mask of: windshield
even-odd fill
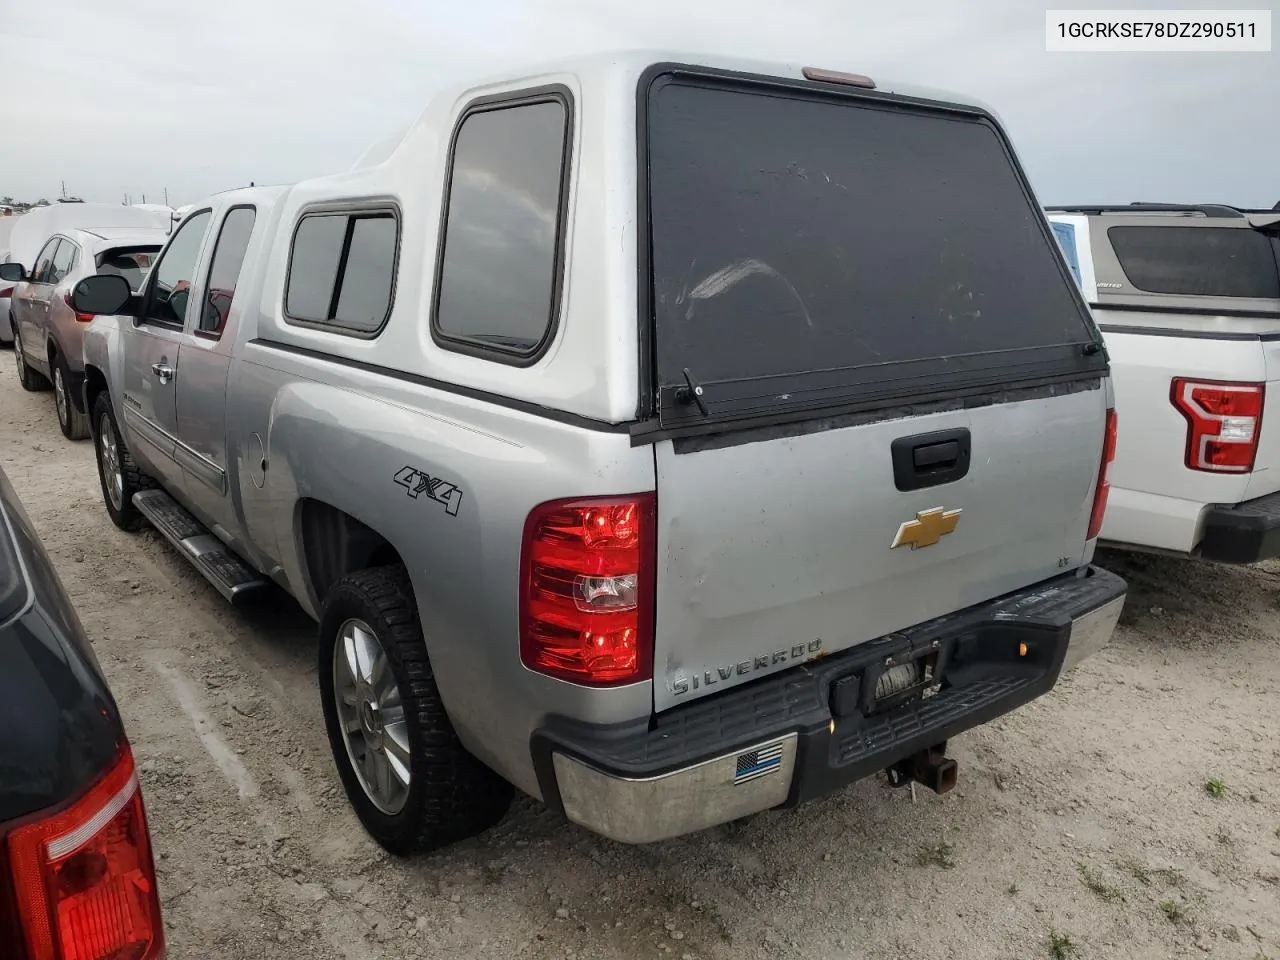
[[[131,289],[136,291],[141,287],[142,281],[154,260],[155,255],[161,246],[155,245],[121,250],[111,250],[99,255],[98,275],[122,275],[129,283]]]
[[[706,387],[707,400],[753,393],[760,403],[801,403],[806,390],[831,396],[876,383],[879,394],[910,393],[958,376],[1007,383],[1011,369],[1044,362],[1050,353],[1075,364],[1094,333],[1044,222],[994,125],[977,115],[791,89],[761,91],[682,79],[656,83],[648,100],[652,279],[657,373],[661,387],[683,384],[685,368]],[[771,380],[751,391],[741,382]]]

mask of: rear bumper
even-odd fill
[[[1195,553],[1205,559],[1218,562],[1240,564],[1251,563],[1280,556],[1280,492],[1237,504],[1215,504],[1205,512],[1204,533]]]
[[[651,722],[605,728],[554,718],[532,737],[533,760],[544,800],[578,824],[620,842],[645,843],[681,835],[774,807],[794,805],[851,783],[1014,709],[1050,690],[1062,672],[1105,646],[1113,633],[1127,591],[1123,579],[1093,566],[1082,575],[1074,573],[664,713]],[[887,668],[922,657],[932,662],[935,684],[904,702],[875,700],[876,682]]]

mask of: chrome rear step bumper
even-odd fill
[[[621,842],[646,843],[681,835],[774,807],[796,805],[867,776],[1014,709],[1052,689],[1061,674],[1104,647],[1114,631],[1126,595],[1123,579],[1093,566],[1082,574],[1074,573],[660,714],[651,722],[605,727],[553,719],[533,736],[532,751],[544,800],[580,825]],[[906,663],[919,663],[920,683],[886,696],[880,676]]]

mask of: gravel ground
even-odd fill
[[[1101,561],[1130,579],[1131,592],[1121,628],[1111,646],[1032,705],[953,741],[961,785],[947,797],[891,790],[877,777],[797,810],[766,814],[677,841],[636,849],[597,838],[523,799],[492,832],[436,855],[406,861],[389,858],[365,836],[348,807],[331,763],[316,691],[314,625],[283,594],[249,611],[232,610],[156,533],[119,533],[102,507],[90,443],[67,443],[58,432],[50,394],[23,393],[8,360],[0,378],[0,460],[36,522],[113,685],[135,747],[156,846],[171,958],[324,960],[423,957],[618,958],[1051,958],[1280,957],[1280,723],[1275,692],[1280,685],[1280,564],[1236,570],[1168,559],[1106,554]]]

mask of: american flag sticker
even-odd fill
[[[778,771],[781,767],[783,747],[783,743],[780,741],[739,755],[736,762],[735,785],[742,784]]]

